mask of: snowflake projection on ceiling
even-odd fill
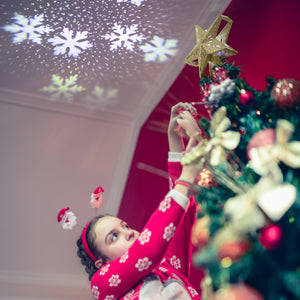
[[[150,73],[160,69],[162,63],[170,63],[178,53],[180,33],[187,23],[183,20],[178,19],[182,5],[182,0],[153,1],[149,0],[57,0],[49,1],[38,0],[34,1],[2,1],[0,22],[1,34],[1,64],[3,83],[8,87],[14,85],[22,89],[42,93],[49,95],[51,100],[63,98],[69,101],[74,101],[78,95],[85,95],[89,102],[97,103],[97,96],[100,104],[107,103],[118,95],[118,88],[126,81],[137,76],[151,77]]]

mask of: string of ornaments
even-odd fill
[[[202,283],[202,299],[208,300],[245,299],[261,300],[274,299],[300,299],[300,259],[298,238],[300,233],[300,89],[300,82],[295,79],[281,79],[267,78],[267,88],[261,92],[254,89],[241,77],[241,68],[225,61],[227,57],[237,54],[237,51],[226,45],[232,22],[228,17],[219,16],[207,31],[196,25],[196,45],[184,61],[199,68],[200,84],[202,91],[199,101],[191,104],[205,106],[209,113],[210,119],[201,118],[199,124],[206,134],[206,139],[199,138],[199,143],[181,161],[182,165],[199,163],[204,165],[210,176],[208,183],[202,180],[197,183],[202,187],[199,196],[198,216],[193,233],[193,244],[199,250],[194,257],[194,263],[205,269],[206,276]],[[219,34],[221,21],[228,22]],[[209,65],[209,76],[204,76],[207,65]]]

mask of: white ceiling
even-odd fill
[[[216,17],[223,12],[230,2],[223,0],[175,0],[153,1],[148,0],[72,1],[10,1],[1,1],[0,10],[1,45],[0,120],[1,144],[0,152],[1,166],[0,191],[1,195],[0,218],[1,249],[0,264],[0,299],[91,299],[88,280],[76,256],[75,241],[80,233],[79,227],[70,232],[64,231],[56,221],[57,212],[68,205],[76,215],[80,224],[85,224],[94,214],[89,205],[90,193],[100,184],[105,190],[104,212],[117,214],[139,131],[142,125],[184,66],[184,58],[193,47],[195,42],[194,25],[208,28]],[[66,29],[74,31],[66,42]],[[76,48],[72,47],[77,37]]]

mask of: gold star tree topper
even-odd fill
[[[204,30],[197,25],[195,26],[196,34],[196,44],[192,51],[189,53],[185,59],[185,63],[194,66],[199,67],[199,74],[200,78],[203,76],[207,65],[209,63],[211,72],[213,65],[223,65],[222,59],[235,55],[238,53],[237,51],[226,44],[233,21],[227,16],[220,15],[213,23],[208,30]],[[223,19],[227,23],[218,35],[219,28]]]

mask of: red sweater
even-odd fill
[[[165,197],[151,217],[135,242],[122,256],[111,262],[105,265],[95,273],[91,281],[91,287],[95,300],[139,299],[142,285],[154,278],[162,284],[162,290],[166,284],[176,281],[189,293],[191,299],[200,299],[200,297],[188,281],[191,258],[192,245],[191,244],[191,231],[195,220],[196,210],[196,206],[194,198],[189,199],[187,206],[186,204],[188,199],[176,190],[171,190]],[[170,186],[173,187],[175,181],[181,173],[181,165],[177,162],[169,162]]]

